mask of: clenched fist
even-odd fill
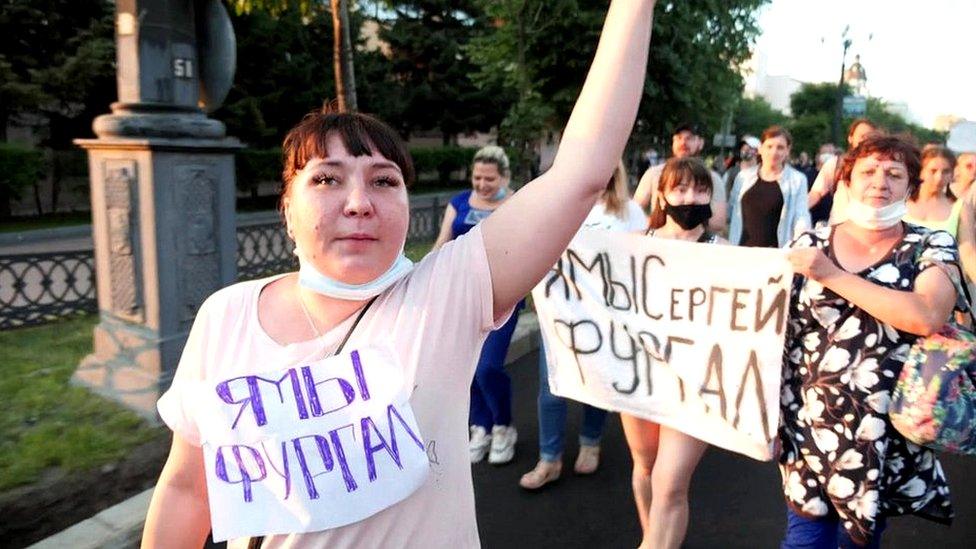
[[[838,273],[840,269],[837,265],[828,258],[821,249],[815,248],[796,248],[788,251],[787,257],[791,264],[795,273],[802,275],[819,282],[824,280]]]

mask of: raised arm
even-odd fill
[[[563,134],[554,163],[548,171],[525,186],[481,224],[493,285],[493,307],[496,315],[510,309],[536,284],[564,250],[599,197],[621,156],[633,126],[644,83],[655,0],[612,0],[593,63]]]

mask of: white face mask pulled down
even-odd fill
[[[370,299],[380,294],[412,271],[414,264],[410,259],[405,256],[402,249],[397,257],[387,271],[371,281],[361,284],[348,284],[331,278],[317,270],[311,262],[306,259],[296,244],[294,254],[299,258],[299,283],[302,287],[323,295],[333,298],[354,301],[360,301]]]
[[[869,206],[851,197],[848,204],[846,214],[849,221],[862,228],[872,230],[882,230],[890,228],[899,223],[907,213],[907,205],[904,199],[882,207]]]

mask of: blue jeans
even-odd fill
[[[554,395],[550,392],[548,380],[548,371],[544,346],[540,344],[538,409],[539,423],[540,459],[547,461],[557,461],[561,459],[564,447],[565,424],[567,415],[567,404],[566,399]],[[581,446],[595,446],[599,444],[607,414],[606,411],[583,403],[583,418],[579,440]]]
[[[781,549],[851,549],[855,548],[878,549],[883,532],[886,526],[886,521],[884,517],[879,517],[875,524],[875,532],[867,546],[858,545],[850,538],[835,512],[825,517],[816,519],[806,518],[796,514],[793,510],[787,508],[787,529],[786,536],[781,545]]]
[[[469,421],[471,425],[484,427],[489,433],[494,425],[507,426],[512,423],[512,397],[511,380],[505,369],[505,360],[523,303],[519,303],[509,320],[500,328],[491,332],[484,343],[471,388],[471,400]]]

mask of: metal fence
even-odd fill
[[[93,250],[7,255],[0,256],[0,330],[44,323],[66,315],[97,312],[97,302],[94,259]],[[237,229],[237,280],[248,280],[297,269],[297,261],[292,252],[293,246],[277,214],[251,216],[250,220],[239,223]],[[443,215],[444,201],[438,196],[424,204],[411,207],[408,243],[432,241],[436,238]]]
[[[0,257],[0,330],[18,326],[43,323],[58,317],[81,312],[94,312],[97,308],[93,251],[80,251],[8,255]]]

